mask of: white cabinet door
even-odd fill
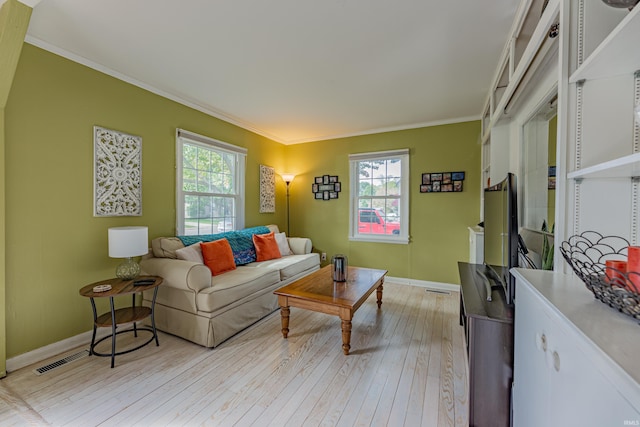
[[[550,373],[547,367],[546,356],[548,326],[550,321],[542,309],[540,304],[536,304],[535,298],[532,292],[518,281],[515,304],[514,343],[514,369],[513,404],[514,426],[519,427],[535,427],[548,425],[548,412],[550,393],[549,387]]]
[[[567,320],[551,309],[549,303],[531,290],[528,283],[518,280],[515,307],[513,414],[514,427],[565,425],[594,426],[639,425],[640,414],[616,386],[617,380],[608,360],[590,343],[571,328]]]

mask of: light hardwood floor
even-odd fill
[[[301,426],[331,425],[346,426],[466,426],[468,422],[468,376],[463,331],[458,321],[459,296],[428,292],[423,288],[385,282],[382,309],[377,309],[374,293],[356,313],[353,320],[351,355],[343,355],[339,317],[292,308],[289,338],[283,339],[280,330],[280,312],[276,312],[214,349],[207,349],[167,334],[160,334],[160,347],[151,344],[138,351],[117,357],[115,369],[110,369],[110,359],[91,355],[37,377],[31,370],[61,357],[11,373],[0,382],[0,426],[44,425],[99,426],[171,426],[176,425]],[[119,343],[134,341],[130,334],[122,334]]]

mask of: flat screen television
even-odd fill
[[[509,273],[510,269],[518,266],[518,231],[516,185],[516,176],[510,172],[504,180],[484,190],[484,263],[492,274],[493,278],[498,284],[503,286],[507,304],[512,304],[515,296],[515,279]]]

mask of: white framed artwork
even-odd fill
[[[102,217],[121,216],[142,216],[142,183],[141,172],[142,150],[142,138],[117,131],[94,126],[94,216]]]
[[[273,167],[262,165],[260,165],[260,206],[259,213],[275,213],[275,171]]]

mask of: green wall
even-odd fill
[[[113,276],[118,261],[107,257],[107,228],[112,226],[148,225],[150,238],[175,234],[175,129],[179,127],[248,149],[246,182],[246,226],[273,223],[285,228],[285,185],[277,180],[277,214],[259,214],[258,182],[259,164],[272,165],[278,173],[283,171],[285,146],[240,128],[25,43],[18,65],[5,113],[6,187],[6,349],[8,358],[90,330],[92,326],[90,302],[77,294],[83,285]],[[142,137],[143,216],[139,217],[93,218],[93,125],[98,125]]]
[[[14,0],[9,0],[0,6],[0,172],[0,273],[0,378],[6,376],[6,318],[5,314],[6,302],[5,294],[6,270],[5,256],[6,252],[5,237],[5,165],[5,109],[23,44],[24,37],[28,27],[32,10],[31,8]]]
[[[390,276],[436,282],[459,283],[457,261],[468,261],[469,249],[468,227],[479,223],[480,189],[480,146],[478,142],[480,122],[469,122],[346,138],[289,146],[286,153],[288,170],[297,175],[291,186],[291,234],[311,237],[316,252],[326,252],[328,259],[337,252],[348,255],[350,265],[388,269]],[[348,241],[349,219],[349,173],[348,154],[389,150],[407,147],[410,151],[410,243],[406,245],[356,242]],[[466,175],[462,193],[419,193],[422,172],[464,171]],[[312,178],[326,174],[338,176],[343,188],[337,200],[315,200],[311,192]]]

